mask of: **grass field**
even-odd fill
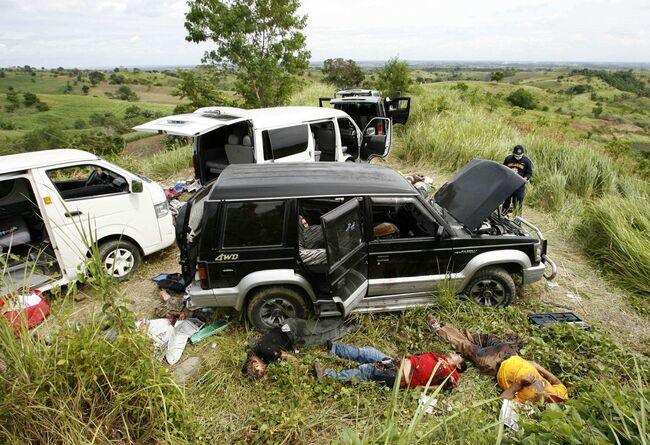
[[[248,339],[256,335],[240,322],[218,337],[187,349],[185,354],[203,359],[196,377],[183,387],[173,384],[168,369],[151,358],[149,341],[136,331],[123,331],[114,342],[107,341],[102,329],[105,315],[129,325],[138,317],[150,317],[157,292],[149,277],[178,267],[174,248],[148,262],[141,276],[121,287],[100,279],[81,286],[99,315],[94,319],[84,318],[81,331],[74,330],[75,314],[85,312],[71,297],[56,303],[52,319],[70,321],[50,336],[50,346],[27,335],[18,340],[0,324],[0,357],[10,366],[0,380],[0,443],[169,443],[298,444],[331,443],[356,445],[433,443],[474,444],[514,443],[533,444],[650,444],[648,425],[650,358],[648,296],[649,186],[630,153],[611,151],[612,140],[647,140],[649,130],[637,123],[650,114],[647,98],[630,97],[592,79],[596,95],[612,98],[602,103],[612,119],[595,118],[590,93],[568,97],[564,90],[587,81],[564,70],[521,72],[499,83],[482,81],[489,73],[457,73],[462,79],[417,85],[413,94],[413,109],[408,126],[395,128],[395,144],[388,164],[404,171],[431,174],[438,185],[468,160],[478,157],[501,161],[516,143],[523,143],[535,164],[535,177],[528,189],[526,212],[549,238],[549,248],[561,267],[558,291],[539,284],[520,288],[515,303],[508,308],[486,309],[441,294],[432,308],[353,318],[359,329],[344,340],[360,346],[371,345],[394,355],[449,350],[449,346],[426,330],[423,317],[432,311],[444,322],[475,331],[502,335],[515,332],[526,341],[522,354],[555,372],[570,388],[570,402],[523,418],[519,434],[504,430],[499,421],[499,390],[493,379],[469,367],[456,391],[435,394],[439,401],[433,415],[418,412],[419,390],[398,392],[370,383],[317,382],[310,374],[314,363],[339,369],[352,365],[313,347],[299,351],[297,362],[283,361],[272,364],[269,375],[257,383],[249,381],[240,372]],[[111,160],[164,182],[187,173],[191,158],[188,147],[152,154],[160,140],[135,140],[126,154]],[[73,122],[105,107],[119,115],[132,103],[107,99],[60,94],[44,88],[40,95],[56,104],[48,113],[59,113],[60,122]],[[525,317],[532,312],[563,311],[552,304],[571,305],[593,326],[589,332],[565,324],[543,329],[532,326]],[[316,105],[318,97],[331,95],[334,88],[316,81],[317,73],[311,74],[304,90],[291,98],[294,105]],[[540,109],[523,111],[513,108],[504,98],[520,87],[534,93]],[[29,129],[45,124],[21,107],[14,115]],[[137,101],[139,107],[166,112],[174,104]],[[128,306],[123,296],[146,300]],[[15,137],[27,128],[1,133]],[[568,299],[568,294],[580,296],[582,303]],[[137,314],[128,313],[123,305],[136,308]],[[412,75],[436,77],[430,72]],[[0,110],[0,122],[8,117]],[[128,373],[119,372],[128,363]]]

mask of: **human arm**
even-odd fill
[[[552,373],[537,363],[533,361],[529,361],[530,364],[535,367],[536,370],[553,385],[561,384],[561,382],[558,377],[557,377]]]
[[[284,351],[283,350],[280,354],[280,358],[286,360],[293,362],[299,361],[298,360],[295,356]]]
[[[528,375],[513,383],[510,387],[506,389],[501,393],[500,398],[503,399],[511,400],[515,397],[516,393],[517,393],[526,387],[531,385],[536,381],[535,376],[531,375]]]
[[[523,176],[526,181],[529,181],[532,177],[533,173],[533,169],[532,162],[530,159],[526,158],[527,160],[526,164],[525,162],[526,168],[526,169]]]

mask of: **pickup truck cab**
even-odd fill
[[[504,166],[492,161],[476,161],[470,163],[438,191],[434,200],[428,201],[398,173],[386,167],[364,164],[290,164],[229,166],[213,184],[203,188],[185,207],[177,219],[177,229],[183,275],[189,286],[190,305],[197,307],[230,307],[242,312],[257,329],[266,330],[289,317],[304,317],[310,312],[319,317],[344,316],[354,312],[388,311],[435,303],[434,290],[450,287],[485,306],[506,306],[513,300],[516,291],[512,276],[520,275],[524,285],[540,280],[545,274],[546,265],[555,266],[546,254],[547,244],[541,232],[522,219],[513,221],[495,211],[501,202],[522,184],[523,179]],[[531,227],[537,236],[531,235],[523,226]]]
[[[383,98],[379,92],[375,90],[363,89],[349,89],[337,91],[334,98],[319,98],[319,106],[323,107],[328,103],[335,109],[343,111],[352,117],[359,127],[364,128],[374,117],[385,117],[390,118],[393,124],[406,124],[410,113],[410,97],[398,97],[394,99],[387,98]]]
[[[208,107],[198,109],[193,113],[165,117],[134,127],[136,131],[152,132],[189,137],[193,139],[193,163],[196,177],[203,185],[216,178],[230,164],[265,164],[281,162],[366,162],[374,157],[387,158],[392,140],[392,126],[389,118],[383,117],[372,118],[362,129],[342,110],[314,107],[284,107],[253,109],[248,110],[229,107]]]
[[[163,189],[150,179],[130,172],[87,152],[70,149],[57,149],[9,155],[0,157],[0,249],[2,278],[0,282],[0,297],[21,288],[35,288],[42,291],[76,281],[83,268],[93,242],[97,243],[100,258],[107,272],[118,280],[126,279],[136,271],[143,257],[174,244],[174,226]]]

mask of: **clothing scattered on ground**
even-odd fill
[[[30,329],[42,323],[49,314],[49,306],[41,292],[35,289],[31,289],[28,291],[18,291],[17,293],[0,298],[0,313],[13,327],[15,337],[19,335],[22,329]]]
[[[497,374],[497,381],[503,390],[510,388],[515,383],[528,376],[533,376],[543,384],[543,392],[540,394],[558,397],[563,400],[568,399],[568,389],[561,383],[553,385],[543,378],[534,366],[530,362],[517,355],[515,355],[502,362]],[[534,399],[539,393],[532,384],[523,388],[515,394],[514,399],[517,402],[524,403]]]

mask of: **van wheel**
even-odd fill
[[[292,288],[283,286],[272,286],[263,288],[257,291],[250,300],[247,307],[247,317],[249,322],[260,332],[265,332],[274,327],[281,326],[287,318],[305,318],[308,312],[307,306],[303,297],[299,292]]]
[[[141,255],[139,249],[129,241],[123,240],[114,240],[103,243],[100,247],[99,252],[100,259],[107,273],[119,281],[127,280],[139,267],[141,262]]]
[[[477,272],[463,291],[464,295],[476,303],[483,306],[500,307],[507,306],[513,301],[516,291],[514,281],[508,272],[502,268],[498,267],[488,267]]]

